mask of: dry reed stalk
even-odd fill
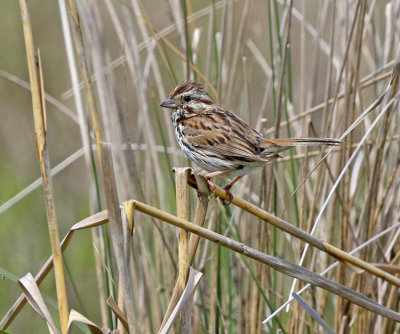
[[[306,187],[303,187],[300,197],[301,203],[300,202],[299,219],[299,228],[308,232],[312,229],[308,229],[308,223],[306,227],[305,224],[305,219],[307,196],[306,191]],[[306,149],[304,155],[305,159],[304,164],[305,168],[303,172],[306,176],[308,173],[308,169],[310,154],[309,147],[306,147]],[[311,122],[308,122],[307,131],[307,137],[310,137],[311,126]],[[300,254],[300,252],[296,252],[294,253]],[[310,213],[312,213],[312,210],[309,210]],[[304,246],[300,245],[301,249]],[[294,160],[294,157],[290,157],[293,158]],[[319,187],[314,187],[317,188]]]
[[[271,242],[270,238],[271,232],[271,226],[263,224],[260,219],[260,250],[266,253],[268,253],[271,248],[270,247]],[[265,201],[267,193],[266,176],[266,171],[264,168],[261,178],[261,184],[262,184],[260,192],[261,193],[259,206],[263,208],[265,205]],[[260,265],[260,271],[261,269],[260,276],[261,274],[260,283],[261,286],[267,286],[271,287],[272,283],[271,270],[267,271],[263,270]],[[259,311],[259,319],[263,318],[264,314],[263,299],[259,295],[259,304],[260,302]],[[258,328],[261,329],[261,323]],[[269,293],[271,296],[272,294],[270,291]]]
[[[262,318],[262,310],[263,308],[262,299],[257,282],[251,282],[250,298],[250,306],[249,321],[250,329],[249,333],[253,333],[255,334],[261,332],[261,322],[258,320]],[[255,248],[267,253],[267,249],[265,247],[265,240],[264,233],[266,228],[267,228],[265,224],[259,224],[259,230],[255,237],[254,244],[256,245]],[[259,280],[262,286],[266,286],[262,284],[262,282],[266,283],[264,279],[266,272],[263,267],[262,263],[256,261],[255,268],[255,275]]]
[[[396,231],[396,234],[399,233],[400,221],[394,225],[379,233],[372,238],[362,244],[351,251],[351,255],[352,254],[359,252],[379,239],[391,232]],[[277,308],[277,310],[272,313],[268,318],[263,321],[263,323],[267,323],[267,322],[272,320],[276,315],[286,308],[289,303],[293,300],[293,297],[290,297],[289,300]],[[336,262],[332,264],[327,268],[323,270],[320,274],[325,275],[331,271],[332,269],[336,268],[339,263],[337,260]],[[295,293],[300,294],[310,287],[310,284],[308,284],[302,288]],[[400,259],[400,252],[398,257]],[[355,274],[354,272],[354,276],[357,277]],[[354,284],[349,286],[354,286]],[[352,282],[354,281],[349,281]]]
[[[55,325],[53,320],[36,283],[31,273],[25,274],[25,276],[18,280],[20,286],[29,303],[36,312],[45,320],[49,330],[50,334],[59,334],[59,331]]]
[[[107,305],[111,308],[113,312],[120,322],[125,330],[129,330],[128,319],[127,321],[126,317],[124,313],[119,306],[112,296],[109,296],[107,299]],[[119,331],[121,332],[123,331],[120,327]]]
[[[67,248],[76,230],[90,228],[102,225],[108,222],[108,211],[102,211],[87,218],[73,225],[67,234],[61,242],[60,246],[63,253]],[[5,331],[19,313],[26,303],[26,299],[24,294],[19,296],[19,297],[13,305],[5,315],[0,322],[0,328]],[[35,278],[35,283],[39,286],[46,277],[53,267],[54,263],[52,255],[45,263],[39,271]]]
[[[308,219],[305,225],[304,221],[306,204],[307,198],[306,191],[306,187],[304,187],[301,196],[300,195],[301,200],[299,216],[299,228],[306,231],[309,234],[311,230],[311,223],[312,219],[310,217],[314,215],[313,207],[317,196],[315,196],[317,191],[320,191],[320,186],[319,186],[322,173],[321,173],[320,169],[316,176],[317,178],[313,192],[313,195],[311,199],[310,209],[308,210],[309,214]],[[289,314],[289,318],[288,322],[289,324],[290,332],[297,333],[303,329],[299,324],[300,314],[305,312],[305,311],[298,302],[291,306],[291,311]],[[294,249],[293,252],[296,256],[296,263],[299,263],[301,260],[300,255],[305,246],[301,242],[297,249]],[[309,158],[309,147],[306,148],[304,166],[308,166]],[[289,293],[289,296],[292,296],[295,289],[302,283],[296,281],[296,284],[293,284]],[[312,127],[310,121],[307,128],[307,135],[309,138]],[[308,175],[308,168],[303,171],[304,174]],[[312,268],[312,265],[307,267]],[[296,246],[293,244],[293,248]],[[321,155],[321,151],[319,154]]]
[[[128,205],[121,205],[121,221],[123,228],[123,252],[124,258],[127,264],[129,274],[130,273],[129,268],[131,256],[131,250],[130,245],[134,232],[134,228],[133,215],[134,205]],[[124,309],[124,304],[123,289],[119,288],[118,291],[118,304],[123,311]],[[125,334],[128,329],[120,319],[119,320],[117,326],[121,334]],[[118,288],[122,286],[122,281],[123,277],[119,276]],[[130,276],[132,282],[134,276]],[[149,317],[143,317],[140,319],[145,319]],[[133,285],[132,288],[133,291]]]
[[[280,65],[280,75],[279,79],[277,83],[278,89],[278,95],[277,99],[278,103],[276,110],[275,128],[274,135],[275,138],[279,138],[280,130],[280,126],[279,126],[283,111],[282,109],[283,99],[289,98],[283,96],[288,94],[287,93],[288,86],[287,88],[285,82],[288,69],[288,65],[290,54],[291,35],[292,17],[293,0],[290,0],[287,4],[285,10],[288,13],[285,20],[281,23],[281,28],[280,35],[283,39],[283,54],[281,54]],[[286,34],[283,36],[283,28]],[[269,180],[272,181],[272,179]]]
[[[196,181],[199,189],[197,194],[198,196],[198,201],[195,215],[194,220],[194,224],[202,227],[204,224],[206,216],[208,205],[208,200],[209,192],[208,185],[203,178],[195,174]],[[200,239],[199,235],[191,234],[190,236],[188,249],[189,249],[188,253],[188,257],[189,265],[193,265],[192,264],[194,260]]]
[[[262,263],[256,262],[254,269],[254,273],[259,282],[257,282],[248,275],[244,275],[243,279],[244,283],[247,277],[249,281],[249,284],[243,283],[243,287],[248,286],[250,287],[249,292],[249,296],[243,298],[242,305],[249,303],[249,307],[248,317],[247,325],[249,326],[249,333],[260,333],[262,325],[259,319],[263,318],[264,309],[263,304],[264,299],[259,290],[259,285],[263,287],[267,286],[272,287],[271,281],[267,277],[270,271],[264,270]],[[269,226],[263,223],[260,219],[256,231],[252,235],[253,239],[251,243],[257,249],[265,253],[269,252],[268,243],[269,245]],[[261,177],[260,195],[258,203],[258,207],[263,207],[267,195],[266,176],[266,171],[264,167]],[[243,240],[247,240],[242,235]],[[240,221],[239,217],[236,221]],[[245,229],[246,231],[251,229]],[[245,313],[245,310],[241,311]]]
[[[322,55],[325,51],[320,48],[315,48],[314,52],[313,52],[311,64],[312,72],[310,75],[311,78],[307,96],[307,101],[306,101],[308,105],[315,105],[317,98],[318,78],[318,74],[319,74]],[[315,27],[316,32],[313,36],[313,43],[316,43],[323,38],[323,36],[327,27],[326,23],[327,21],[328,10],[329,2],[321,2],[318,10],[319,14],[317,18],[316,29]],[[329,55],[332,51],[332,49],[329,49]]]
[[[177,214],[178,217],[185,220],[190,220],[190,202],[189,193],[188,189],[187,182],[188,173],[190,173],[190,168],[176,168],[174,169],[176,181],[176,192]],[[183,229],[179,229],[179,265],[178,288],[178,293],[181,294],[185,288],[189,265],[188,256],[188,233]]]
[[[40,52],[35,56],[33,39],[29,14],[26,0],[20,0],[20,5],[24,34],[26,53],[28,65],[32,96],[32,100],[36,143],[36,147],[39,159],[43,183],[45,204],[54,265],[58,306],[62,333],[66,334],[67,332],[69,313],[67,296],[64,275],[63,263],[55,208],[53,187],[51,177],[49,155],[47,147],[47,132],[45,98],[43,76],[41,66]]]
[[[210,247],[210,255],[213,260],[210,264],[209,273],[210,278],[209,279],[210,294],[209,303],[209,333],[218,333],[217,323],[218,313],[217,299],[218,297],[217,293],[218,279],[218,265],[219,261],[218,250],[218,246],[213,243]]]
[[[332,80],[334,69],[334,55],[337,51],[335,45],[335,38],[337,33],[336,24],[337,7],[335,1],[332,5],[332,14],[330,30],[330,46],[328,76],[327,74],[325,86],[324,97],[325,103],[322,116],[322,121],[323,127],[322,134],[328,136],[333,135],[334,130],[329,127],[330,122],[334,116],[331,113],[332,109],[329,103],[329,98],[332,93]],[[323,290],[317,293],[317,308],[318,314],[324,314],[329,294],[327,291]],[[317,196],[317,190],[320,186],[322,171],[318,169],[317,177],[318,181],[316,182],[314,195],[312,201],[314,204],[314,200]],[[310,217],[308,221],[308,227],[307,231],[310,232],[312,223],[314,219],[315,213],[311,208],[310,211]],[[328,234],[327,241],[331,244],[334,234]],[[313,264],[311,268],[314,268],[318,257],[314,253],[313,260]],[[342,200],[339,191],[335,193],[340,203]],[[336,215],[332,214],[330,219],[326,220],[333,220]],[[320,150],[321,154],[320,159],[323,155],[323,150]],[[304,314],[305,310],[303,309],[299,311]],[[338,168],[338,163],[337,165],[332,168]],[[300,305],[296,303],[299,309],[300,309]],[[330,166],[327,171],[330,172]],[[325,163],[328,167],[329,163]],[[330,224],[333,228],[333,223]]]
[[[145,73],[143,62],[138,51],[138,40],[141,36],[137,36],[133,21],[131,15],[131,9],[130,5],[122,8],[123,19],[118,18],[112,2],[107,1],[106,4],[115,27],[120,44],[126,46],[126,59],[132,82],[135,87],[135,91],[138,103],[138,109],[141,110],[137,122],[139,126],[137,133],[141,134],[142,127],[146,133],[154,133],[155,130],[150,119],[150,107],[146,96],[148,88],[146,84],[148,74]],[[144,198],[143,190],[136,166],[140,161],[136,162],[134,156],[130,150],[123,150],[121,156],[122,164],[126,177],[135,181],[136,189],[128,191],[128,197]],[[112,131],[112,133],[121,145],[126,144],[130,142],[125,115],[125,111],[118,107],[120,103],[115,103],[118,115],[111,124],[107,124]],[[151,177],[156,174],[155,182],[159,193],[164,193],[165,191],[163,183],[157,180],[162,180],[160,160],[154,150],[148,151],[153,168],[145,169],[152,173]],[[150,148],[155,146],[155,137],[146,135],[142,137]],[[147,41],[148,58],[153,59],[153,50]],[[140,31],[142,35],[147,33],[144,30],[143,19],[140,17]],[[100,31],[93,31],[94,34],[98,34],[99,42],[98,48],[101,48],[101,40]],[[98,73],[104,71],[103,63],[97,69]],[[116,84],[114,82],[107,91],[111,91]],[[119,95],[115,94],[115,97],[110,98],[117,100]],[[102,18],[96,17],[100,24]],[[107,110],[103,110],[103,114],[107,114]],[[134,13],[133,17],[138,14]],[[104,59],[106,63],[108,59]],[[165,199],[161,198],[162,202]]]
[[[392,71],[392,75],[389,83],[384,93],[369,106],[347,129],[340,139],[346,138],[363,119],[373,110],[386,98],[393,92],[393,87],[397,81],[399,70],[399,65],[398,61],[396,61]],[[350,159],[346,162],[345,166],[342,170],[323,205],[316,219],[313,229],[314,230],[317,226],[321,218],[324,211],[329,200],[333,194],[337,192],[337,187],[348,167],[355,157],[361,147],[359,145],[352,154]],[[387,115],[386,113],[396,100],[397,94],[387,104],[379,115],[374,121],[369,129],[367,130],[360,143],[364,142],[366,138],[382,117]],[[311,173],[311,171],[306,178],[297,186],[295,192],[299,189],[307,178]],[[308,250],[309,243],[307,244],[302,257],[303,258],[307,249]],[[320,161],[312,171],[316,169],[324,159],[321,159]],[[328,154],[323,157],[325,158]]]
[[[75,104],[78,116],[81,138],[84,150],[84,154],[87,171],[91,181],[90,184],[89,197],[91,201],[91,213],[95,212],[94,207],[98,206],[94,201],[96,190],[94,165],[90,151],[90,141],[87,121],[83,105],[81,93],[79,85],[78,71],[76,67],[73,45],[71,37],[70,26],[65,0],[59,0],[59,5],[64,38],[71,80],[73,88]],[[84,51],[79,23],[79,20],[73,0],[69,0],[69,12],[72,19],[73,27],[73,37],[78,55],[84,79],[85,84],[87,88],[87,100],[91,110],[92,118],[92,122],[95,126],[95,132],[97,140],[101,140],[100,132],[97,125],[96,115],[94,111],[94,100],[90,84],[87,79],[88,75],[87,71],[88,67],[85,63],[85,58],[82,53]],[[110,326],[108,322],[106,301],[104,283],[102,275],[102,264],[98,257],[96,257],[95,268],[99,294],[99,304],[102,322],[103,327],[109,328]],[[100,234],[98,230],[92,228],[91,232],[94,245],[98,249],[100,245]],[[100,154],[98,154],[99,162],[101,159]]]
[[[88,128],[83,106],[81,93],[79,85],[78,71],[76,65],[72,40],[70,31],[70,27],[66,5],[66,2],[63,0],[58,1],[59,6],[65,46],[67,55],[69,70],[71,81],[73,87],[74,93],[75,106],[77,111],[79,122],[79,126],[81,137],[82,145],[84,149],[85,157],[85,162],[88,175],[92,172],[91,166],[90,149],[90,144]]]
[[[185,220],[190,220],[190,195],[187,183],[188,174],[190,173],[190,168],[175,168],[176,192],[177,214],[178,217]],[[188,249],[188,238],[189,240],[188,232],[184,229],[179,229],[179,250],[178,283],[178,297],[181,296],[185,288],[189,269]],[[179,332],[183,333],[187,332],[188,327],[190,330],[191,322],[190,310],[192,305],[187,304],[185,310],[180,313],[180,327]],[[185,29],[187,29],[187,25]]]
[[[244,200],[234,196],[231,203],[271,224],[288,233],[329,254],[340,260],[345,261],[374,275],[380,277],[397,286],[400,286],[400,279],[380,269],[333,246],[303,231],[289,223],[275,216]],[[215,195],[225,200],[230,200],[224,189],[217,186],[215,190]],[[191,186],[196,187],[194,179],[190,177],[189,182]]]
[[[186,79],[190,80],[190,62],[191,64],[190,57],[190,48],[191,50],[189,37],[188,18],[188,7],[187,9],[188,1],[184,0],[180,3],[183,8],[183,12],[184,30],[184,48],[186,55],[185,65],[186,69],[185,74],[186,72]]]
[[[241,243],[212,231],[206,229],[184,220],[151,206],[134,200],[136,210],[173,225],[187,230],[220,245],[253,259],[263,263],[289,276],[297,278],[314,285],[325,289],[335,294],[345,298],[352,302],[377,314],[379,314],[400,322],[400,314],[394,311],[388,309],[380,305],[368,298],[342,285],[338,284],[312,272],[309,270],[291,263],[285,260],[280,259],[267,255]]]
[[[203,258],[208,257],[213,259],[208,265],[209,285],[208,283],[209,299],[208,303],[209,311],[209,327],[208,329],[209,333],[216,333],[217,331],[216,324],[217,326],[217,313],[218,315],[217,306],[217,293],[218,271],[219,261],[218,250],[218,246],[211,242],[212,243],[206,243],[206,246],[204,250]],[[218,208],[215,208],[215,202],[212,206],[212,215],[209,219],[209,223],[206,229],[214,231],[216,228],[219,212]],[[205,261],[200,262],[200,266],[202,267],[206,266]]]
[[[166,59],[165,55],[163,51],[159,45],[159,41],[172,32],[176,30],[176,26],[179,26],[178,22],[175,24],[169,26],[159,32],[152,26],[151,22],[144,13],[143,17],[139,16],[138,17],[139,20],[143,20],[149,27],[153,36],[153,39],[158,43],[156,44],[163,59],[163,61],[167,71],[169,71],[168,63]],[[105,70],[112,70],[125,63],[126,61],[126,56],[121,56],[106,65]],[[188,18],[188,22],[190,23],[197,19],[201,18],[211,12],[211,5],[203,9],[198,11],[192,16]],[[210,84],[206,76],[198,68],[191,64],[191,68],[205,83]],[[61,95],[63,99],[67,99],[71,97],[74,92],[70,89]],[[169,45],[173,47],[175,52],[177,52],[177,56],[184,60],[184,55],[168,41]],[[144,49],[146,45],[146,42],[141,42],[138,46],[138,52]],[[222,1],[216,3],[215,7],[218,9],[222,7],[223,5]],[[210,88],[215,95],[216,93],[215,89],[212,85]],[[93,81],[97,81],[96,75],[91,78]],[[239,2],[239,0],[232,0],[233,3]],[[131,12],[135,15],[138,15],[134,12]],[[128,5],[127,9],[131,9]],[[163,94],[162,97],[166,97]]]
[[[118,194],[115,181],[114,168],[112,158],[111,144],[101,143],[102,155],[102,170],[104,187],[107,203],[108,210],[110,217],[110,222],[109,226],[111,231],[110,236],[115,258],[117,265],[121,286],[118,288],[122,290],[121,295],[128,322],[129,332],[133,334],[136,333],[137,319],[135,312],[132,287],[131,285],[125,249],[124,238],[124,228],[121,218],[121,213],[119,209],[119,203]]]
[[[202,81],[204,81],[207,86],[211,91],[213,94],[215,98],[216,103],[219,103],[219,96],[215,88],[208,79],[207,79],[199,68],[191,63],[189,63],[189,66],[192,71],[197,74]],[[179,51],[168,39],[164,37],[162,40],[174,53],[176,53],[178,57],[182,60],[186,62],[186,58],[184,54]]]
[[[208,203],[208,195],[209,191],[208,186],[204,179],[199,177],[195,174],[196,179],[199,186],[198,199],[198,203],[195,214],[194,220],[194,224],[203,227],[207,211]],[[189,204],[183,202],[187,199],[184,199],[189,195],[186,188],[183,193],[178,191],[180,189],[187,186],[187,169],[183,168],[183,169],[176,169],[175,173],[177,170],[184,175],[176,176],[177,185],[177,204],[178,212],[180,212],[186,217],[189,213],[189,208],[184,207]],[[182,292],[179,278],[176,283],[169,302],[168,308],[164,316],[162,323],[160,327],[160,331],[163,329],[177,303]],[[191,266],[194,260],[200,238],[197,234],[191,234],[188,244],[187,267]],[[180,198],[178,203],[178,193],[180,193],[183,201]],[[180,183],[184,180],[185,184]],[[179,182],[179,189],[178,187]]]
[[[163,100],[167,94],[165,89],[163,85],[163,82],[161,70],[155,54],[155,47],[158,47],[158,51],[162,51],[162,48],[159,48],[159,43],[157,43],[155,38],[152,42],[151,35],[154,33],[148,29],[149,25],[151,28],[151,21],[148,16],[146,11],[143,7],[143,2],[138,0],[134,0],[130,2],[132,3],[133,13],[138,17],[137,23],[139,27],[144,43],[148,53],[151,60],[151,66],[158,92],[158,97]],[[175,141],[175,137],[172,127],[168,127],[167,129],[168,139],[171,146]],[[114,12],[111,0],[107,0],[106,4],[111,14]],[[166,125],[170,120],[168,113],[161,113]],[[111,15],[113,22],[114,26],[118,27],[118,19],[117,15]],[[176,165],[176,160],[173,156],[171,162],[173,166]],[[164,64],[167,65],[165,59],[163,59]],[[117,29],[117,30],[119,34],[119,29]],[[123,31],[121,33],[123,36]],[[165,67],[169,69],[166,65]],[[122,39],[120,36],[120,40]]]
[[[391,121],[393,113],[393,105],[385,105],[389,108],[386,114],[377,137],[376,150],[376,158],[370,171],[370,183],[368,187],[368,193],[365,206],[365,220],[367,223],[367,238],[370,239],[374,234],[378,221],[374,220],[378,218],[377,210],[379,210],[378,201],[378,191],[376,190],[380,188],[382,174],[380,173],[385,167],[384,153],[386,141],[391,125]],[[399,76],[392,76],[391,82],[392,84],[390,94],[388,94],[386,102],[391,98],[397,94],[397,91]],[[357,321],[366,323],[368,327],[373,323],[370,315],[365,312],[361,312],[359,319]],[[372,248],[366,250],[365,258],[371,262],[374,255]],[[399,54],[398,53],[393,73],[399,67],[398,58]],[[361,290],[364,293],[368,293],[368,288],[365,284]]]
[[[219,99],[217,92],[214,87],[200,69],[189,61],[187,57],[183,53],[179,51],[179,49],[164,36],[157,33],[151,22],[147,17],[146,13],[143,11],[143,17],[139,16],[139,12],[132,11],[133,15],[138,16],[139,21],[149,27],[149,31],[150,30],[156,43],[157,48],[161,56],[163,61],[166,68],[169,68],[165,53],[163,49],[161,48],[159,40],[163,41],[181,60],[185,62],[185,64],[189,63],[189,68],[201,78],[211,90],[215,97],[218,103]],[[139,45],[137,47],[138,52],[140,50]],[[144,45],[149,42],[145,41]],[[138,8],[134,6],[135,10]],[[161,97],[163,98],[166,96],[164,95]],[[176,24],[179,26],[178,21]],[[193,22],[190,19],[189,22]],[[121,36],[124,38],[123,35],[118,35]],[[130,7],[127,8],[130,9]],[[176,11],[172,10],[174,12]],[[129,66],[129,60],[128,63]]]
[[[377,222],[376,218],[378,218],[378,193],[376,190],[380,182],[381,174],[379,171],[383,168],[382,164],[384,163],[383,158],[384,148],[388,134],[391,123],[390,122],[394,109],[393,105],[391,105],[387,113],[386,112],[384,123],[380,132],[380,140],[378,144],[377,157],[374,164],[372,168],[372,180],[368,191],[369,197],[367,203],[368,212],[367,210],[368,232],[368,238],[372,237]],[[398,62],[400,59],[400,48],[397,55],[397,61],[392,73],[396,73],[398,75],[392,75],[392,84],[391,91],[388,97],[387,96],[387,101],[391,100],[397,93],[398,88],[399,84],[399,78],[398,71],[400,70],[400,66]]]
[[[363,33],[366,10],[365,2],[360,1],[355,14],[354,21],[354,33],[349,40],[351,51],[349,54],[349,58],[346,63],[346,81],[344,82],[346,95],[345,98],[345,110],[347,110],[344,116],[344,124],[345,128],[349,128],[356,118],[356,95],[359,89],[358,85],[359,81],[359,66],[360,68],[362,37]],[[341,212],[340,237],[339,248],[343,249],[347,249],[349,240],[348,235],[350,220],[349,213],[351,209],[350,204],[350,169],[344,175],[342,187],[343,206]],[[347,316],[344,306],[345,301],[338,297],[335,306],[335,328],[337,332],[343,323],[343,317]],[[342,152],[342,167],[350,158],[352,152],[351,148],[353,143],[353,131],[346,138],[344,150]],[[339,265],[337,273],[337,281],[343,285],[346,281],[346,267],[343,265]]]
[[[104,224],[107,220],[108,215],[106,211],[102,212],[88,218],[81,222],[74,225],[72,229],[64,239],[62,245],[64,250],[70,239],[74,230],[78,229],[91,227],[96,226],[100,224]],[[20,309],[19,307],[15,307],[14,310],[10,310],[8,314],[11,314],[11,317],[6,317],[2,319],[1,326],[4,330],[6,328],[12,320]],[[50,258],[42,269],[40,274],[38,274],[36,280],[43,279],[46,274],[48,273],[51,268],[52,262]],[[24,296],[21,296],[18,300],[16,304],[22,305],[21,300],[24,301]],[[13,312],[18,309],[16,313]]]
[[[398,176],[400,172],[400,163],[398,163],[397,166],[396,170],[392,173],[387,181],[387,184],[384,189],[379,204],[378,202],[377,208],[375,214],[374,221],[377,221],[379,217],[378,216],[382,211],[384,207],[384,205],[388,202],[389,192],[394,189],[393,188],[394,183],[398,178]]]
[[[214,40],[215,42],[218,56],[218,67],[216,75],[216,81],[217,79],[216,88],[218,93],[222,98],[222,83],[227,81],[226,80],[225,76],[222,70],[223,68],[225,57],[225,52],[229,49],[225,46],[230,44],[229,42],[231,35],[232,34],[228,35],[227,28],[228,24],[231,25],[232,19],[228,20],[228,15],[231,7],[229,1],[223,0],[221,28],[219,40],[217,40],[217,35],[214,36]],[[205,73],[208,73],[207,67]],[[211,45],[210,43],[209,49],[211,49]],[[207,57],[208,62],[210,57]],[[219,33],[215,31],[215,34]],[[209,19],[211,20],[211,15]],[[211,13],[214,14],[214,11]],[[209,65],[209,62],[206,64]]]
[[[327,103],[330,105],[334,106],[334,103],[345,98],[347,92],[342,92],[337,95],[337,98],[333,97],[328,100],[327,102],[323,102],[312,107],[302,112],[297,115],[290,117],[287,121],[283,121],[279,124],[280,128],[288,125],[313,114],[320,111],[323,111]],[[366,81],[362,80],[360,82],[360,89],[369,87],[383,80],[390,78],[393,72],[389,71],[375,78],[370,79]],[[275,127],[266,130],[265,133],[270,136],[275,131]]]
[[[84,83],[87,93],[86,97],[91,116],[93,130],[95,135],[96,140],[97,152],[100,164],[101,164],[101,153],[100,144],[102,140],[101,128],[99,123],[98,116],[95,105],[95,100],[93,91],[93,87],[89,72],[89,65],[87,62],[87,56],[84,45],[83,38],[82,29],[80,20],[75,3],[75,0],[67,0],[69,12],[73,26],[72,29],[75,47],[80,63],[82,76],[83,76]]]
[[[226,90],[226,101],[231,103],[233,91],[234,84],[238,82],[236,77],[236,73],[241,53],[241,49],[240,47],[245,36],[246,29],[249,11],[249,7],[252,2],[245,1],[241,16],[237,34],[235,36],[236,39],[234,48],[232,54],[232,63],[231,70],[228,76],[227,82],[228,86]]]
[[[396,300],[397,290],[393,285],[390,289],[386,304],[386,307],[392,308],[396,308]],[[389,332],[389,328],[393,328],[394,322],[389,320],[390,319],[383,318],[382,320],[381,318],[381,323],[378,329],[379,330],[383,333],[387,333]]]
[[[303,14],[303,18],[300,22],[301,26],[300,39],[300,62],[299,69],[300,67],[299,82],[299,93],[300,97],[298,106],[300,111],[305,110],[306,108],[305,94],[305,90],[306,82],[305,84],[306,72],[305,68],[306,64],[306,45],[305,41],[306,41],[305,37],[306,27],[304,15]],[[301,13],[305,13],[305,0],[301,0]]]
[[[91,124],[94,134],[98,160],[101,166],[102,157],[101,156],[100,144],[102,140],[102,133],[97,110],[96,110],[93,84],[90,76],[88,58],[84,43],[84,38],[80,18],[76,7],[75,0],[67,0],[68,10],[72,25],[72,32],[75,49],[78,59],[83,80],[83,85],[86,89],[86,100],[91,118]],[[99,304],[103,326],[110,327],[107,315],[106,299],[103,278],[102,276],[103,270],[101,261],[96,256],[96,273],[97,283],[99,287]],[[91,233],[95,247],[99,249],[99,246],[104,243],[102,231],[93,229]],[[74,92],[75,98],[80,89],[75,82],[74,85]],[[80,123],[86,123],[86,119],[82,119]],[[93,162],[91,171],[96,168]],[[92,176],[93,184],[95,181],[95,175]],[[97,206],[99,203],[93,204],[92,208]],[[95,193],[96,189],[92,189],[93,193]]]

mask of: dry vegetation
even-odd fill
[[[76,320],[72,331],[89,333],[82,314],[98,326],[133,333],[155,333],[172,318],[172,332],[215,333],[318,333],[330,330],[339,333],[399,333],[400,211],[399,93],[398,88],[400,25],[400,1],[225,0],[213,1],[70,0],[66,1],[31,1],[24,15],[25,0],[20,0],[24,30],[16,1],[6,1],[7,17],[0,26],[2,39],[15,38],[19,44],[14,48],[3,45],[0,66],[2,106],[2,158],[0,176],[3,180],[0,211],[0,262],[0,294],[1,328],[10,333],[47,332],[45,317],[53,331],[66,332],[68,318]],[[181,80],[189,77],[203,83],[217,102],[238,114],[268,137],[330,137],[343,139],[342,145],[327,151],[291,150],[283,158],[235,184],[233,202],[226,210],[188,170],[172,167],[191,166],[177,146],[168,112],[157,106]],[[184,289],[189,290],[181,316],[172,310]],[[9,309],[22,291],[37,305],[34,312],[28,303],[22,308],[23,296]],[[44,265],[53,250],[55,271],[49,271],[52,261]],[[28,272],[38,273],[39,291]],[[58,235],[63,239],[63,259],[59,255]],[[43,174],[44,201],[41,181],[29,183]],[[186,274],[190,263],[193,269],[186,285]],[[217,196],[224,197],[224,191],[217,187]],[[6,32],[13,25],[20,27]]]

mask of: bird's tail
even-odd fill
[[[264,139],[260,146],[265,150],[261,153],[276,154],[292,147],[299,146],[304,146],[325,145],[334,146],[338,145],[341,141],[336,139],[328,138],[289,138],[285,139]]]

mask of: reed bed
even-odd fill
[[[129,0],[12,2],[6,0],[7,19],[0,23],[0,31],[7,42],[16,39],[21,45],[5,49],[0,64],[1,89],[3,101],[1,180],[5,180],[0,199],[1,234],[0,329],[6,333],[33,332],[158,333],[323,333],[399,333],[399,296],[400,172],[399,135],[399,5],[398,1],[294,1],[290,0],[152,1]],[[229,199],[220,186],[212,196],[200,170],[186,159],[177,146],[169,113],[157,106],[179,82],[187,77],[203,83],[217,103],[240,115],[267,137],[331,137],[343,140],[340,145],[328,150],[291,149],[282,158],[246,177],[233,187],[234,200],[226,209],[219,199]]]

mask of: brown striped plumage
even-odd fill
[[[189,159],[208,172],[206,177],[211,187],[216,187],[209,181],[212,176],[223,175],[228,178],[235,177],[225,188],[231,197],[229,190],[233,184],[244,175],[249,173],[264,165],[272,159],[279,157],[279,153],[291,147],[298,146],[321,145],[336,145],[341,141],[327,138],[318,139],[310,138],[284,139],[266,139],[259,132],[252,128],[244,121],[234,114],[217,106],[200,84],[186,79],[178,85],[171,93],[169,97],[161,102],[160,106],[172,109],[171,116],[177,140],[180,146]]]

